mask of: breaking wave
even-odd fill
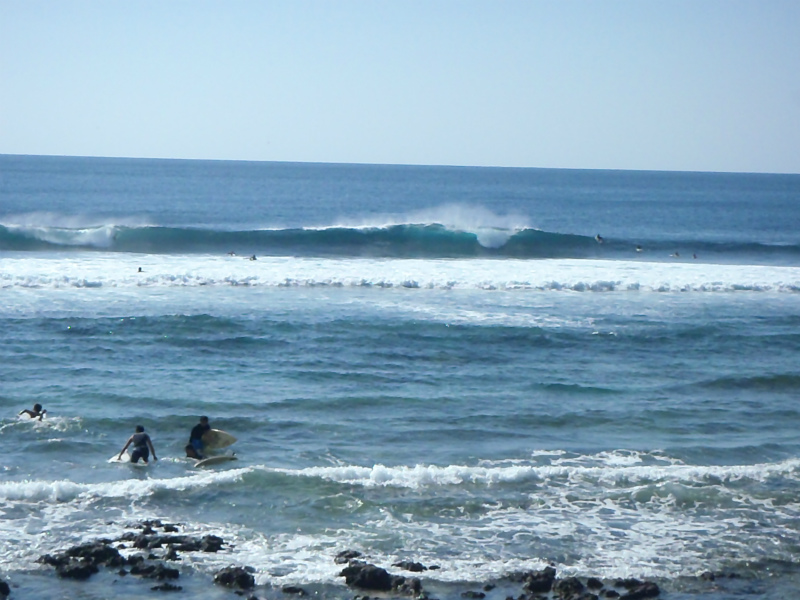
[[[651,259],[681,258],[691,260],[699,255],[701,259],[764,262],[793,262],[800,257],[800,245],[776,245],[748,242],[737,243],[706,242],[699,240],[603,240],[603,244],[590,236],[542,231],[534,228],[476,227],[466,230],[433,222],[393,224],[381,226],[271,229],[233,231],[186,227],[134,226],[108,224],[79,227],[67,227],[0,224],[0,251],[93,250],[111,252],[159,254],[222,254],[231,252],[242,255],[320,257],[419,258],[428,259],[445,258],[630,258],[634,256]]]

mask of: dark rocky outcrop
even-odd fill
[[[56,555],[47,554],[39,558],[38,562],[52,566],[60,577],[82,580],[88,579],[92,575],[98,572],[101,565],[113,568],[121,567],[125,564],[125,560],[116,548],[109,546],[110,542],[106,540],[97,541],[78,545]]]
[[[356,561],[352,561],[349,565],[340,572],[340,576],[345,577],[345,582],[349,586],[367,590],[388,591],[392,589],[392,576],[384,569],[371,564]]]
[[[627,600],[642,600],[656,597],[661,593],[657,584],[650,582],[643,582],[637,579],[618,579],[613,582],[613,587],[606,588],[606,584],[598,578],[590,577],[584,580],[574,577],[559,579],[555,568],[549,565],[544,570],[512,574],[507,577],[511,581],[517,581],[523,584],[523,594],[516,598],[510,597],[506,600],[597,600],[601,598]]]
[[[161,581],[179,578],[179,570],[157,561],[162,560],[179,561],[178,549],[184,552],[218,552],[224,545],[223,539],[213,535],[198,537],[182,535],[158,534],[155,528],[161,528],[167,531],[177,531],[177,527],[170,524],[163,524],[159,521],[148,521],[137,525],[138,531],[130,531],[115,540],[101,539],[77,545],[53,555],[49,554],[39,557],[38,562],[54,567],[59,577],[83,580],[87,579],[104,567],[115,570],[121,576],[132,575]],[[125,557],[119,551],[127,548],[147,551],[145,555],[137,554]],[[155,587],[162,591],[176,591],[176,586],[164,585]],[[164,553],[155,554],[149,550],[164,548]]]
[[[362,561],[352,560],[338,575],[345,577],[345,581],[348,586],[355,588],[380,592],[392,592],[400,596],[424,597],[421,580],[414,577],[409,578],[402,576],[393,575],[384,569]]]
[[[219,551],[224,544],[224,540],[214,535],[207,535],[200,538],[183,535],[165,535],[138,533],[129,532],[120,537],[117,541],[131,543],[132,547],[139,549],[156,549],[165,547],[172,547],[174,551],[195,552],[206,552],[215,553]]]
[[[532,593],[543,593],[548,592],[552,589],[556,575],[556,569],[549,566],[540,571],[534,571],[522,574],[523,589],[527,592]]]
[[[363,555],[359,552],[354,550],[345,550],[338,553],[334,559],[335,564],[346,564],[353,560],[361,557]]]
[[[293,594],[303,596],[307,595],[307,593],[302,587],[296,586],[287,585],[282,587],[281,591],[285,594]]]
[[[181,587],[168,582],[179,578],[181,572],[163,561],[181,561],[181,553],[202,552],[220,552],[226,542],[215,534],[198,537],[180,534],[176,525],[147,520],[115,540],[101,539],[77,545],[58,553],[41,556],[37,561],[54,567],[59,577],[81,580],[89,578],[103,567],[114,570],[119,576],[132,575],[146,579],[158,580],[159,584],[149,589],[155,591],[181,591]],[[659,596],[661,591],[657,584],[632,578],[604,582],[597,578],[557,577],[556,567],[552,564],[544,569],[508,575],[505,582],[520,582],[523,593],[516,597],[511,596],[506,600],[597,600],[601,599],[645,600]],[[392,574],[385,569],[363,560],[360,551],[346,550],[334,556],[334,562],[345,566],[339,574],[351,588],[375,593],[379,597],[406,597],[425,600],[427,595],[419,578]],[[230,566],[214,574],[214,583],[235,589],[237,594],[244,596],[255,587],[254,568]],[[412,573],[418,573],[439,568],[404,559],[391,565]],[[487,582],[482,591],[466,590],[460,596],[470,600],[482,600],[495,586]],[[284,586],[281,592],[305,597],[308,593],[300,586]],[[719,577],[737,577],[733,574],[706,573],[699,577],[710,582]],[[4,600],[10,593],[9,585],[0,580],[0,600]],[[354,597],[361,600],[369,600],[369,595]],[[119,549],[127,549],[125,556]]]
[[[645,582],[633,587],[625,594],[621,596],[621,600],[642,600],[646,598],[652,598],[660,595],[660,589],[655,583],[649,582]]]
[[[231,566],[220,570],[214,576],[214,583],[228,587],[234,587],[243,590],[248,590],[255,587],[255,580],[249,569]]]
[[[161,563],[156,564],[137,564],[130,569],[130,574],[146,578],[162,580],[169,579],[175,579],[179,578],[179,573],[178,569],[168,567]]]
[[[405,570],[413,572],[422,572],[428,570],[425,566],[418,562],[410,561],[402,561],[392,564],[393,567],[398,567]]]
[[[571,577],[566,579],[556,580],[552,587],[553,591],[557,597],[566,600],[570,600],[580,597],[583,591],[585,586],[578,578]]]
[[[182,587],[167,582],[150,588],[153,591],[182,591]]]
[[[586,586],[591,590],[599,590],[603,589],[604,585],[602,581],[597,578],[591,577],[587,579]]]

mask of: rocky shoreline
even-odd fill
[[[183,555],[193,553],[217,553],[227,545],[223,539],[214,535],[193,536],[181,534],[179,526],[155,520],[139,523],[117,538],[96,540],[74,546],[60,552],[41,556],[37,562],[52,567],[59,578],[84,581],[103,570],[120,577],[132,576],[141,579],[153,593],[182,592],[179,568]],[[603,580],[599,578],[559,577],[556,567],[552,565],[541,570],[510,574],[503,579],[503,590],[517,590],[510,594],[503,592],[506,600],[641,600],[661,596],[661,591],[657,583],[635,579]],[[436,596],[425,589],[420,574],[439,568],[412,561],[402,561],[391,565],[401,573],[392,573],[369,562],[358,551],[348,550],[339,553],[333,560],[343,567],[339,574],[353,595],[353,600],[368,600],[388,598],[406,598],[416,600],[435,600]],[[250,600],[265,600],[267,592],[274,598],[274,590],[286,595],[306,596],[312,593],[299,586],[285,586],[281,588],[256,587],[254,574],[257,570],[250,566],[230,566],[213,573],[213,583]],[[478,589],[462,589],[460,598],[481,600],[491,594],[496,600],[500,599],[495,584],[487,584]],[[0,599],[13,597],[14,592],[6,582],[0,581]],[[709,575],[703,578],[712,581],[714,576]]]

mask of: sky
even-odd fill
[[[173,0],[0,0],[0,154],[21,154],[280,161],[565,168],[800,173],[800,2],[793,0]]]

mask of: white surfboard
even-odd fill
[[[212,429],[203,434],[202,439],[204,446],[204,450],[207,449],[211,450],[225,448],[231,445],[237,441],[238,439],[224,431],[216,429]]]
[[[200,460],[195,463],[195,468],[200,468],[219,464],[235,460],[237,460],[237,457],[233,455],[219,455],[217,456],[213,456]]]
[[[116,454],[110,458],[107,462],[109,463],[126,464],[131,466],[140,467],[146,467],[149,463],[141,460],[136,463],[131,463],[130,456],[127,452],[123,454],[120,459],[118,454]]]

